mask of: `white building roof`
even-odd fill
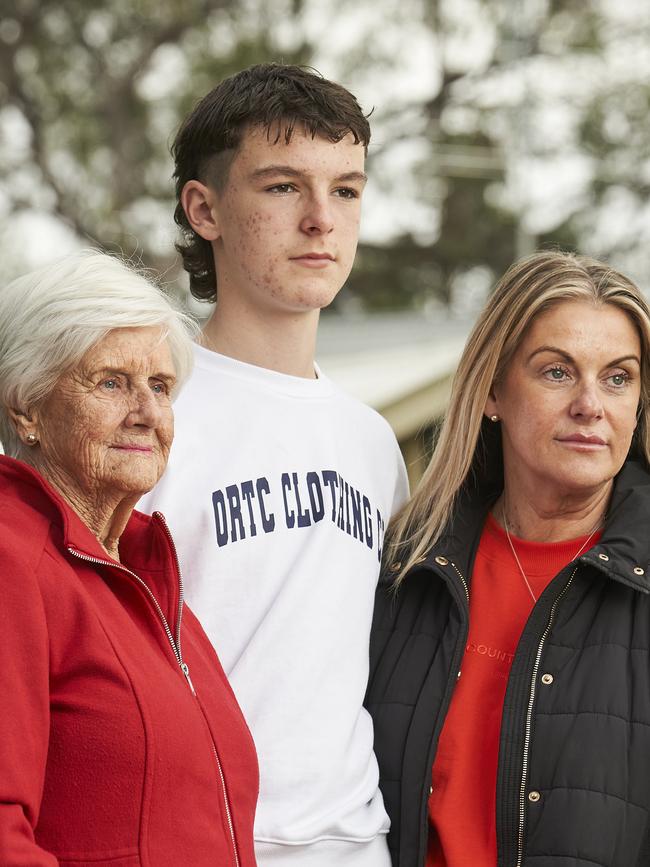
[[[349,393],[381,412],[391,423],[399,440],[411,435],[441,415],[447,403],[451,381],[471,324],[442,317],[430,318],[409,313],[404,314],[379,314],[349,317],[335,315],[323,316],[320,327],[317,357],[322,371]]]

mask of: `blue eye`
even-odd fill
[[[566,370],[561,367],[557,366],[545,371],[545,375],[549,377],[553,381],[562,381],[566,378],[567,374]]]
[[[629,379],[628,374],[624,373],[617,373],[612,375],[608,378],[612,385],[618,388],[625,386]]]
[[[118,386],[117,380],[113,379],[108,379],[110,380],[105,380],[102,384],[103,388],[107,390],[115,390]]]

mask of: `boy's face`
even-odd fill
[[[253,128],[245,135],[233,161],[223,191],[213,194],[211,211],[215,224],[214,248],[215,252],[219,303],[231,301],[241,308],[269,314],[300,313],[322,308],[331,303],[349,275],[357,246],[362,191],[366,180],[364,172],[364,148],[349,135],[336,143],[295,130],[288,145],[282,136],[278,142],[269,141],[265,129]]]

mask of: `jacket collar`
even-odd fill
[[[62,544],[65,549],[71,548],[81,553],[103,561],[111,560],[95,536],[73,509],[49,483],[34,469],[23,462],[4,455],[0,455],[0,480],[4,494],[9,493],[19,499],[25,507],[42,515],[60,529],[62,537]],[[130,551],[138,548],[137,541],[142,541],[147,529],[151,527],[152,519],[135,511],[129,520],[122,538],[127,544]]]
[[[650,593],[650,473],[637,461],[628,461],[616,477],[604,530],[600,541],[580,558],[581,562],[589,564],[604,572],[611,578],[644,593]],[[463,574],[469,577],[487,513],[501,492],[493,488],[480,490],[475,487],[464,490],[460,495],[453,520],[426,558],[427,563],[442,555],[456,563]]]
[[[639,462],[628,461],[616,478],[604,530],[600,542],[586,553],[580,560],[603,570],[613,578],[628,586],[646,593],[650,593],[650,474]]]

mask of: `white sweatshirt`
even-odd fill
[[[260,762],[260,794],[255,831],[259,867],[390,867],[385,837],[389,824],[379,790],[371,721],[362,704],[367,681],[369,632],[385,527],[408,493],[405,469],[392,429],[377,413],[341,392],[325,375],[311,381],[248,365],[197,347],[195,371],[175,405],[176,433],[168,469],[156,488],[138,506],[148,512],[158,508],[167,518],[177,546],[188,600],[214,645],[252,731]]]

